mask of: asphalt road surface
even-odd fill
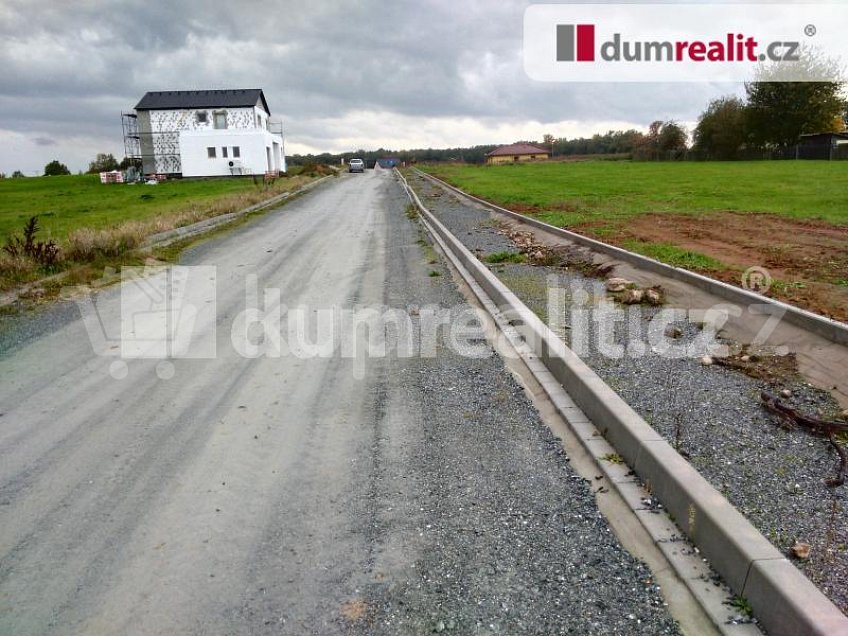
[[[252,275],[271,315],[277,301],[260,290],[279,288],[283,316],[299,307],[305,317],[329,309],[393,308],[407,311],[417,327],[429,306],[462,307],[463,299],[444,265],[426,244],[418,222],[405,216],[406,199],[391,173],[368,171],[363,175],[345,175],[289,204],[185,253],[181,265],[216,266],[215,305],[203,299],[204,278],[191,279],[188,292],[201,306],[193,328],[197,343],[216,343],[214,357],[118,360],[121,345],[100,341],[75,304],[67,302],[4,332],[0,374],[0,634],[637,634],[677,633],[649,570],[622,549],[597,509],[588,484],[571,469],[563,451],[501,361],[484,342],[468,341],[478,356],[470,357],[449,344],[443,331],[427,355],[397,356],[275,355],[273,332],[251,325],[244,347],[234,347]],[[93,306],[106,323],[121,315],[121,293],[130,283],[100,291]]]

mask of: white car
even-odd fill
[[[363,172],[364,174],[365,168],[365,164],[363,160],[358,158],[354,158],[349,161],[349,173],[359,172]]]

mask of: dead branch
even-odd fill
[[[834,420],[824,420],[804,414],[784,403],[776,396],[765,391],[761,391],[761,399],[764,407],[779,417],[789,426],[798,426],[819,437],[826,437],[839,456],[839,463],[837,467],[836,476],[825,481],[827,487],[836,487],[844,484],[846,469],[848,465],[848,454],[842,446],[836,441],[836,435],[842,433],[848,433],[848,422],[842,422]]]

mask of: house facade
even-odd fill
[[[529,144],[518,143],[499,147],[486,154],[488,164],[493,164],[514,163],[540,160],[549,158],[549,151]]]
[[[144,174],[180,175],[186,177],[250,175],[285,172],[286,168],[284,138],[281,123],[272,122],[270,111],[261,89],[147,92],[135,107],[134,113],[123,114],[125,149],[126,155],[141,160]]]

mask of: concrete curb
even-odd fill
[[[681,456],[585,364],[426,208],[399,172],[404,187],[432,232],[469,274],[518,333],[529,351],[543,362],[556,384],[539,379],[559,411],[594,457],[599,457],[595,446],[603,440],[584,430],[591,422],[642,480],[736,594],[747,598],[760,622],[772,636],[827,636],[848,635],[848,618],[832,603]],[[611,479],[625,499],[632,499],[626,491],[627,480]],[[561,389],[565,389],[573,404],[562,403]],[[655,536],[646,517],[639,515],[648,532]],[[689,577],[681,576],[688,584]]]
[[[744,305],[752,304],[769,305],[787,321],[810,332],[839,344],[848,345],[848,324],[833,320],[780,301],[683,269],[671,266],[652,259],[543,222],[514,212],[467,193],[444,181],[415,168],[417,173],[460,196],[480,204],[525,224],[565,238],[572,242],[628,263],[641,269],[687,283],[707,292],[731,302]]]

